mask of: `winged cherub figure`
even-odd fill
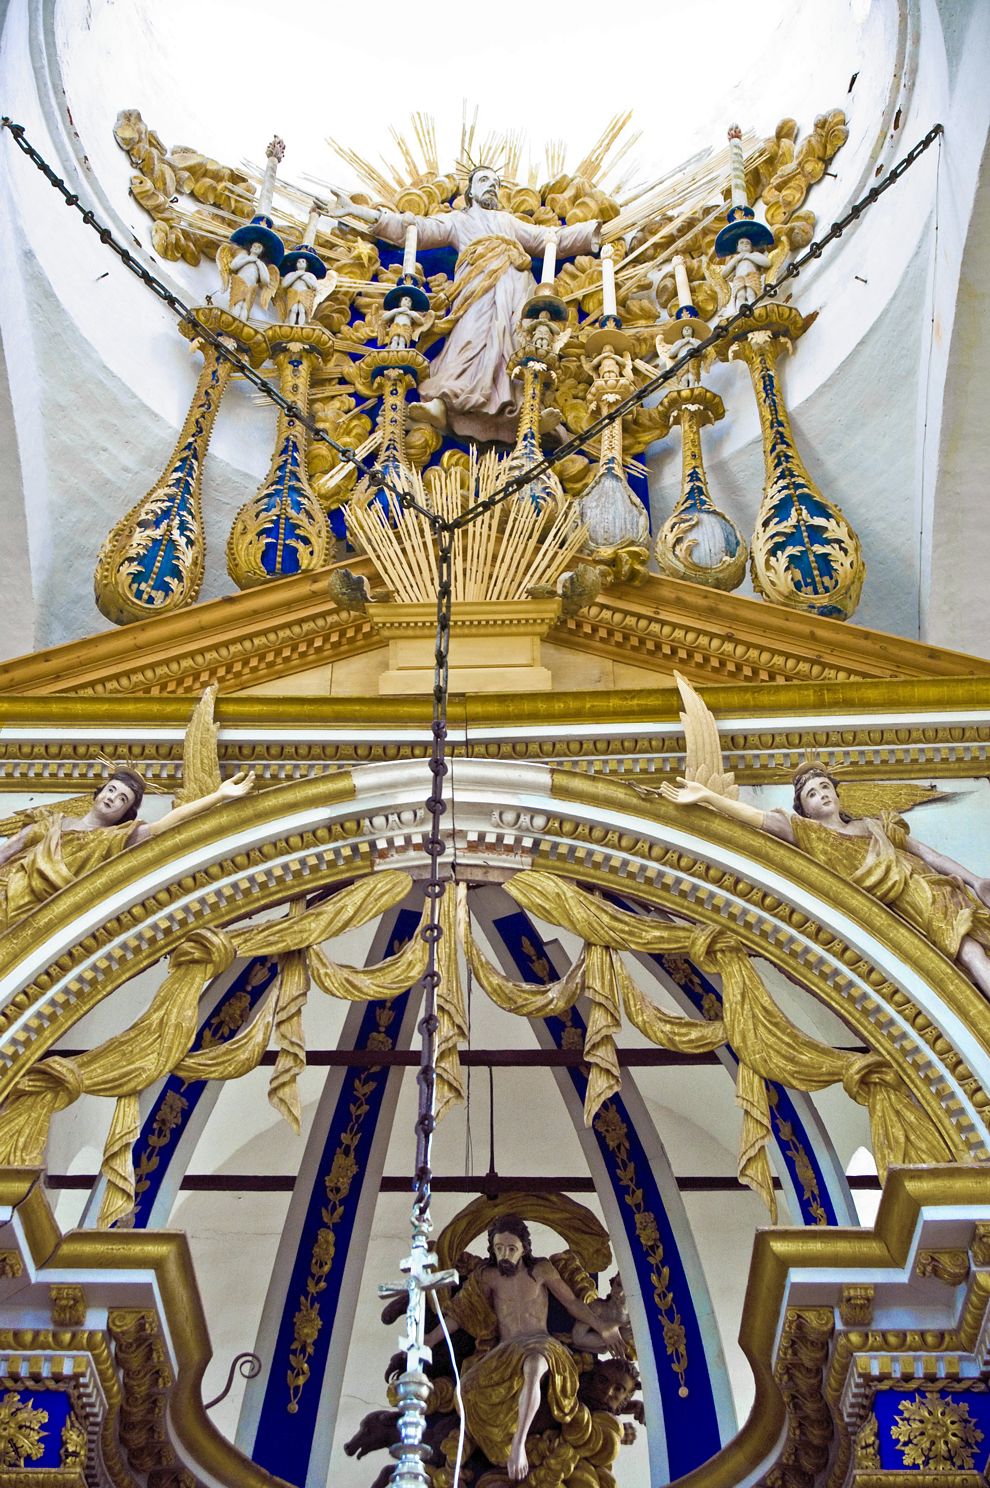
[[[214,689],[208,689],[195,709],[185,737],[183,755],[183,783],[175,808],[153,823],[138,819],[138,810],[146,790],[142,776],[127,768],[117,768],[92,796],[72,798],[54,809],[44,808],[19,813],[2,825],[21,827],[0,846],[0,932],[19,921],[66,886],[130,846],[156,836],[214,806],[247,794],[254,785],[254,775],[240,772],[221,784],[216,749],[216,729],[213,719]]]
[[[228,290],[228,306],[231,313],[245,320],[250,318],[256,299],[262,309],[267,309],[279,287],[280,281],[279,269],[273,264],[265,261],[265,244],[260,237],[245,247],[240,247],[232,242],[222,244],[216,255],[223,290]]]
[[[879,816],[855,816],[844,810],[837,780],[820,763],[806,762],[794,774],[792,811],[776,808],[766,812],[740,800],[732,774],[723,771],[717,728],[713,715],[685,679],[675,674],[685,711],[681,716],[687,744],[687,766],[676,787],[664,782],[661,786],[662,797],[678,805],[700,804],[799,847],[811,857],[867,891],[896,912],[964,970],[982,993],[990,998],[990,878],[984,878],[912,836],[908,825],[892,810],[881,811]]]

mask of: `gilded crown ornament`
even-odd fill
[[[348,534],[356,473],[339,451],[350,447],[378,463],[376,500],[393,523],[405,519],[399,495],[422,470],[437,470],[474,440],[506,450],[502,476],[536,474],[516,495],[553,517],[572,498],[587,532],[583,563],[565,583],[568,606],[593,598],[595,574],[631,581],[644,575],[650,551],[648,511],[630,481],[638,453],[677,424],[682,440],[682,493],[654,548],[662,571],[699,584],[730,589],[741,581],[747,547],[733,521],[712,502],[702,458],[701,429],[725,415],[722,401],[703,387],[701,363],[687,362],[657,408],[633,407],[608,423],[591,446],[541,470],[553,446],[634,398],[655,344],[661,366],[679,360],[708,335],[717,315],[750,303],[787,254],[813,231],[803,195],[845,138],[842,118],[824,115],[800,148],[801,172],[794,178],[794,125],[763,142],[730,130],[728,200],[723,204],[717,171],[702,167],[678,180],[678,217],[665,216],[670,185],[639,188],[625,200],[604,184],[628,118],[616,118],[569,175],[559,146],[547,152],[547,182],[521,168],[518,137],[475,143],[476,120],[464,126],[455,169],[441,174],[432,120],[417,114],[400,164],[384,170],[335,145],[369,194],[317,183],[315,197],[277,176],[285,145],[272,140],[254,197],[239,184],[248,177],[196,157],[196,204],[156,218],[157,241],[180,257],[212,241],[227,300],[193,312],[192,322],[215,329],[238,355],[272,366],[282,392],[341,448],[313,443],[301,421],[281,411],[268,476],[234,521],[227,548],[229,574],[240,588],[320,567],[331,552],[330,507],[337,537]],[[789,320],[772,347],[737,332],[718,354],[760,360],[754,377],[772,472],[752,548],[756,590],[767,598],[830,615],[852,613],[863,567],[849,525],[813,487],[794,447],[773,362],[797,335]],[[230,370],[217,348],[210,348],[187,428],[161,481],[107,538],[96,577],[101,609],[118,623],[191,603],[200,590],[205,560],[200,494],[202,458]],[[118,120],[118,141],[163,184],[180,186],[186,153],[168,153],[133,111]],[[669,317],[658,325],[652,301],[636,296],[646,282]],[[775,229],[757,219],[760,202]]]

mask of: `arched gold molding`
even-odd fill
[[[768,1469],[788,1419],[785,1404],[773,1370],[775,1343],[791,1278],[812,1267],[869,1278],[870,1271],[882,1274],[905,1267],[922,1210],[936,1206],[985,1206],[988,1198],[986,1172],[954,1166],[923,1169],[892,1169],[885,1186],[874,1229],[765,1229],[757,1231],[739,1334],[740,1343],[753,1372],[756,1387],[753,1406],[741,1430],[714,1458],[673,1483],[670,1488],[737,1488],[740,1483],[766,1480],[756,1476],[761,1468]]]
[[[78,1229],[62,1236],[41,1186],[44,1174],[34,1169],[6,1169],[0,1172],[0,1207],[16,1211],[34,1278],[78,1278],[119,1287],[126,1297],[128,1284],[152,1278],[176,1364],[175,1379],[169,1393],[167,1417],[172,1440],[181,1458],[202,1481],[248,1488],[288,1488],[284,1481],[255,1464],[221,1434],[207,1414],[202,1401],[202,1380],[213,1353],[188,1244],[183,1234],[161,1231],[105,1231]],[[101,1349],[113,1374],[106,1330],[89,1330],[74,1336],[66,1331],[56,1335],[62,1348],[71,1350],[75,1342],[83,1353]],[[29,1343],[33,1334],[26,1328],[19,1336]]]
[[[626,785],[528,766],[478,763],[458,769],[458,827],[462,865],[475,860],[506,875],[534,862],[662,906],[683,917],[721,923],[823,1000],[874,1049],[888,1056],[961,1160],[989,1161],[986,1113],[990,1096],[965,1063],[965,1054],[938,1030],[907,990],[890,981],[886,970],[821,922],[836,910],[862,925],[972,1025],[986,1050],[986,1009],[975,990],[955,969],[886,909],[789,848],[772,858],[774,868],[814,897],[822,912],[818,921],[764,887],[767,841],[700,809],[689,814],[642,800]],[[260,793],[128,851],[49,901],[30,919],[0,938],[0,986],[9,990],[0,1012],[0,1096],[91,1007],[174,946],[187,928],[228,924],[306,888],[371,871],[379,861],[395,867],[424,861],[425,816],[411,825],[394,811],[399,784],[413,803],[426,798],[428,769],[420,762],[314,777]],[[751,876],[718,863],[719,850],[727,846],[753,863]],[[536,812],[518,809],[519,799],[538,789],[544,807]],[[628,826],[608,826],[609,818],[624,818]]]

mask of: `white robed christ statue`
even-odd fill
[[[513,442],[520,389],[510,378],[506,367],[514,351],[514,334],[523,306],[535,291],[530,259],[543,255],[548,231],[498,207],[499,178],[493,170],[479,166],[469,176],[463,209],[422,217],[365,207],[338,193],[337,212],[367,221],[378,239],[401,246],[409,222],[415,222],[419,249],[453,247],[457,252],[451,307],[444,323],[447,339],[420,388],[419,416],[464,438]],[[597,251],[600,223],[586,222],[562,227],[557,233],[557,252],[560,257]]]

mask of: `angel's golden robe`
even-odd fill
[[[0,931],[16,922],[79,877],[107,861],[125,848],[136,826],[135,820],[93,829],[62,831],[62,817],[37,823],[30,828],[24,849],[0,877]]]
[[[878,898],[915,927],[951,960],[957,957],[961,940],[968,935],[990,949],[990,912],[965,886],[931,868],[905,847],[910,832],[907,824],[893,813],[884,812],[879,820],[868,819],[870,836],[849,836],[795,813],[788,817],[798,846],[810,856]]]

